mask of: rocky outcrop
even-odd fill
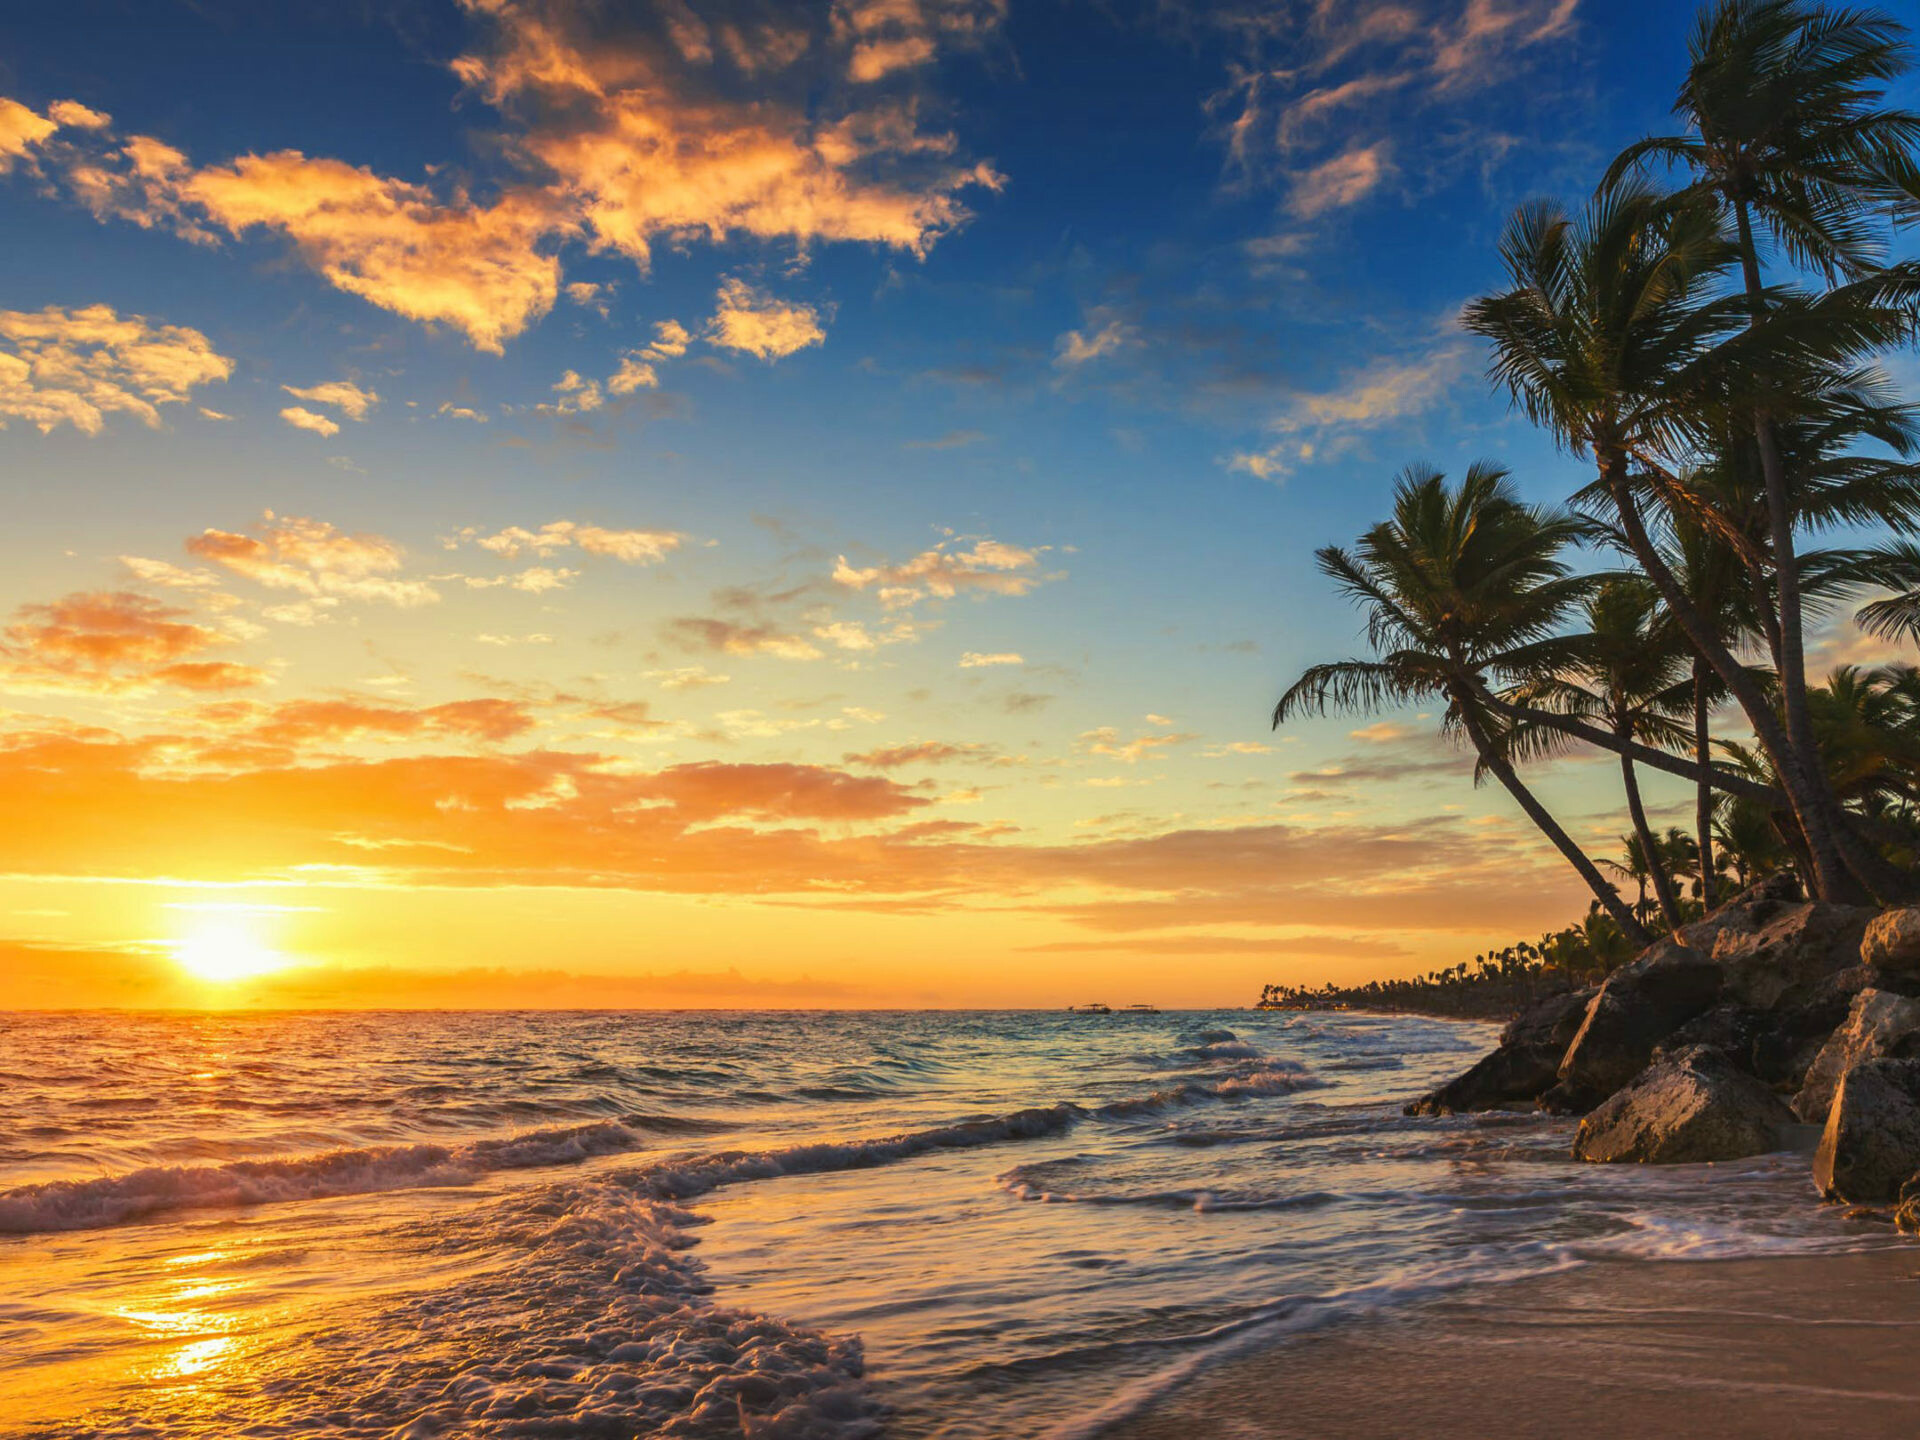
[[[1752,1058],[1755,1073],[1784,1092],[1792,1093],[1802,1088],[1811,1065],[1834,1030],[1844,1024],[1856,996],[1868,988],[1907,994],[1920,989],[1920,975],[1904,976],[1866,966],[1856,966],[1809,985],[1794,987],[1768,1012],[1762,1032],[1755,1039]],[[1824,1111],[1810,1122],[1824,1121]]]
[[[1861,1060],[1877,1058],[1909,1058],[1920,1054],[1920,1002],[1873,988],[1856,993],[1845,1020],[1833,1031],[1808,1068],[1802,1087],[1792,1103],[1799,1119],[1811,1124],[1823,1123],[1830,1112],[1835,1091],[1843,1075]]]
[[[1723,971],[1724,994],[1729,1000],[1758,1009],[1770,1009],[1796,988],[1814,984],[1859,965],[1863,939],[1876,913],[1869,909],[1816,902],[1790,903],[1767,899],[1722,909],[1709,953]]]
[[[1594,989],[1549,996],[1530,1005],[1505,1028],[1498,1047],[1460,1076],[1404,1108],[1407,1115],[1442,1115],[1488,1110],[1510,1105],[1528,1105],[1556,1082],[1559,1063],[1583,1019]]]
[[[1771,1017],[1768,1013],[1740,1005],[1721,1003],[1686,1022],[1655,1046],[1654,1056],[1656,1060],[1698,1045],[1706,1045],[1720,1051],[1742,1069],[1753,1070],[1752,1056],[1760,1039],[1767,1031]]]
[[[1884,1204],[1898,1200],[1903,1184],[1920,1169],[1920,1059],[1865,1059],[1844,1072],[1838,1081],[1814,1162],[1814,1182],[1826,1197],[1851,1203]]]
[[[1573,1147],[1574,1158],[1595,1162],[1694,1163],[1732,1159],[1779,1149],[1783,1128],[1793,1122],[1793,1114],[1780,1098],[1758,1080],[1734,1067],[1722,1052],[1704,1045],[1686,1048],[1656,1062],[1581,1121]]]
[[[1884,911],[1870,923],[1863,938],[1860,954],[1862,964],[1898,971],[1920,970],[1920,908],[1910,907]]]
[[[1634,1078],[1648,1064],[1657,1045],[1685,1023],[1711,1008],[1721,995],[1722,968],[1703,953],[1668,940],[1655,944],[1636,960],[1615,970],[1594,996],[1558,1068],[1559,1083],[1542,1100],[1551,1107],[1579,1112],[1592,1108]]]

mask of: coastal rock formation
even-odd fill
[[[1860,964],[1863,940],[1876,913],[1870,909],[1813,902],[1791,903],[1767,899],[1722,909],[1709,953],[1722,970],[1725,995],[1731,1000],[1761,1009],[1771,1008],[1796,987],[1814,983]]]
[[[1886,1204],[1898,1199],[1903,1184],[1920,1169],[1920,1059],[1865,1059],[1843,1073],[1837,1085],[1814,1162],[1814,1182],[1826,1197],[1851,1203]]]
[[[1698,1045],[1708,1045],[1721,1052],[1739,1068],[1753,1071],[1753,1055],[1762,1036],[1767,1034],[1773,1018],[1769,1013],[1737,1004],[1721,1003],[1684,1023],[1655,1046],[1654,1058],[1658,1060]]]
[[[1525,1008],[1503,1031],[1499,1046],[1459,1077],[1404,1107],[1407,1115],[1443,1115],[1487,1110],[1514,1104],[1530,1104],[1555,1082],[1560,1062],[1580,1026],[1594,989],[1549,996]]]
[[[1783,872],[1763,879],[1725,900],[1711,913],[1682,927],[1679,932],[1680,939],[1690,948],[1711,954],[1718,936],[1723,930],[1750,931],[1758,928],[1765,921],[1752,913],[1762,908],[1767,917],[1788,905],[1801,903],[1805,898],[1796,878]]]
[[[1694,1045],[1656,1062],[1582,1121],[1573,1146],[1574,1158],[1595,1162],[1694,1163],[1738,1158],[1778,1148],[1783,1126],[1793,1123],[1793,1114],[1775,1094],[1756,1079],[1735,1068],[1723,1053],[1707,1045]]]
[[[1920,970],[1920,906],[1886,910],[1871,922],[1862,941],[1860,956],[1862,963],[1892,970]]]
[[[1683,1024],[1711,1008],[1721,994],[1722,967],[1700,952],[1669,940],[1655,944],[1634,961],[1613,971],[1593,999],[1558,1068],[1559,1084],[1542,1099],[1551,1107],[1577,1111],[1589,1110],[1635,1077],[1651,1060],[1655,1046]]]
[[[1830,1113],[1835,1090],[1842,1076],[1860,1061],[1872,1058],[1905,1058],[1920,1054],[1920,1002],[1876,989],[1863,989],[1854,998],[1845,1021],[1834,1030],[1809,1067],[1803,1085],[1792,1104],[1801,1120],[1814,1124],[1823,1123]]]

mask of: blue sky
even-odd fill
[[[278,6],[157,3],[39,7],[0,39],[1,352],[39,360],[10,388],[0,359],[0,458],[13,482],[5,568],[10,745],[121,777],[58,853],[10,855],[0,930],[36,956],[87,952],[121,994],[151,995],[183,939],[161,909],[220,884],[302,977],[523,966],[530,939],[571,974],[624,976],[641,1002],[786,994],[833,1003],[1055,1003],[1112,974],[1166,1002],[1232,999],[1263,983],[1427,968],[1578,913],[1582,897],[1507,807],[1413,716],[1328,720],[1269,736],[1270,704],[1301,666],[1351,649],[1355,620],[1311,570],[1311,550],[1375,521],[1402,464],[1498,458],[1544,501],[1583,478],[1488,391],[1457,308],[1498,279],[1493,244],[1512,205],[1542,192],[1576,200],[1621,144],[1661,127],[1684,61],[1686,7],[1569,0],[1371,0],[1200,6],[913,0],[593,8],[557,0]],[[587,776],[634,783],[696,833],[820,848],[753,886],[520,854],[448,868],[420,819],[370,798],[366,835],[239,821],[236,789],[473,761],[511,773],[570,756],[576,791],[514,802],[567,809]],[[85,860],[110,815],[163,797],[181,819],[182,851]],[[1610,850],[1619,801],[1593,765],[1541,777],[1583,838]],[[630,844],[631,801],[577,820]],[[694,775],[731,799],[657,798]],[[438,707],[485,703],[509,719],[473,725]],[[1409,872],[1380,858],[1402,842],[1433,857]]]

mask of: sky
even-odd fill
[[[256,5],[245,0],[78,0],[15,17],[0,44],[0,474],[0,968],[9,1005],[912,1006],[1249,1003],[1263,986],[1418,973],[1577,919],[1585,891],[1424,713],[1328,718],[1269,730],[1273,701],[1306,664],[1359,651],[1356,619],[1312,569],[1312,551],[1379,520],[1401,466],[1498,460],[1531,499],[1559,501],[1586,477],[1490,392],[1458,308],[1498,280],[1494,243],[1511,207],[1538,194],[1578,200],[1622,144],[1668,125],[1689,10],[1661,0],[1285,0],[1279,4],[861,0],[817,4],[456,0]],[[1608,854],[1625,825],[1613,765],[1575,757],[1531,776],[1579,839]],[[1686,795],[1653,779],[1657,818],[1680,821]]]

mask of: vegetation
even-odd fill
[[[1920,262],[1891,256],[1903,226],[1920,218],[1920,116],[1886,106],[1885,89],[1914,63],[1904,29],[1882,13],[1787,0],[1713,0],[1699,16],[1675,109],[1681,132],[1630,146],[1577,210],[1540,200],[1518,209],[1501,238],[1502,286],[1466,307],[1464,324],[1490,344],[1489,379],[1588,472],[1559,505],[1529,504],[1501,468],[1479,462],[1457,482],[1418,464],[1397,477],[1390,514],[1351,545],[1321,548],[1317,566],[1364,614],[1369,654],[1312,666],[1281,696],[1272,718],[1427,706],[1560,852],[1594,896],[1583,924],[1415,980],[1312,993],[1269,986],[1274,1003],[1407,1004],[1458,1014],[1577,984],[1758,877],[1785,867],[1827,901],[1902,903],[1920,898],[1920,671],[1905,663],[1806,677],[1807,626],[1846,606],[1870,635],[1920,640],[1920,413],[1893,390],[1880,361],[1920,336]],[[1629,829],[1622,858],[1596,862],[1549,811],[1523,775],[1529,766],[1583,749],[1615,760]],[[1640,790],[1649,769],[1693,784],[1692,832],[1654,827]]]

